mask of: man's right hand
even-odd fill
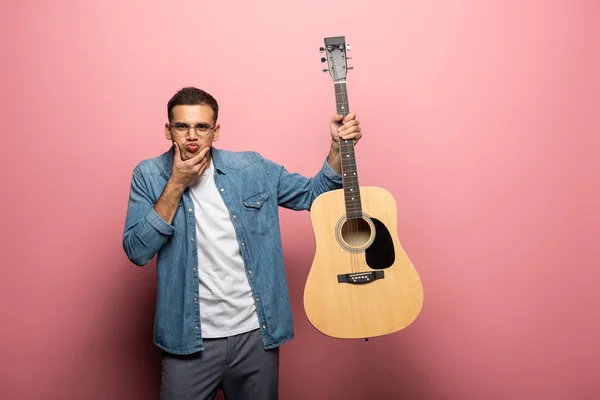
[[[191,158],[184,161],[181,156],[181,151],[177,142],[174,142],[174,147],[175,151],[171,177],[170,180],[175,184],[183,189],[187,188],[197,177],[201,176],[208,166],[208,159],[206,156],[210,148],[208,147],[203,148],[200,152]]]
[[[163,192],[154,207],[155,211],[168,223],[171,224],[173,220],[183,193],[190,184],[205,171],[208,166],[208,159],[206,156],[210,148],[208,147],[203,148],[198,154],[187,160],[182,160],[180,148],[176,142],[174,142],[175,148],[174,158],[171,175]]]

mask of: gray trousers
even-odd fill
[[[160,400],[210,400],[214,398],[219,388],[223,390],[226,400],[278,400],[279,352],[278,348],[265,350],[263,346],[260,331],[257,329],[250,332],[226,338],[210,339],[203,339],[205,350],[191,355],[174,355],[163,351],[160,396]]]

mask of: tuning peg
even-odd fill
[[[351,49],[351,45],[349,44],[348,43],[346,47],[347,51],[350,51]]]
[[[329,70],[325,68],[326,69],[321,70],[324,72],[327,72]]]
[[[351,70],[353,69],[353,67],[349,67],[346,69]]]
[[[320,47],[319,51],[321,52],[321,53],[325,51],[324,47]]]
[[[321,60],[322,63],[326,62],[328,60],[324,57],[322,57]]]

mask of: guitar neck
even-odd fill
[[[341,139],[340,144],[341,169],[342,171],[345,200],[347,219],[362,218],[362,209],[355,154],[354,141]],[[334,83],[336,99],[337,114],[345,116],[350,112],[349,108],[346,84],[345,79]]]

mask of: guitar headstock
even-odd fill
[[[344,36],[339,36],[335,37],[329,37],[324,39],[324,45],[326,46],[320,48],[320,51],[326,53],[327,57],[320,58],[322,63],[327,62],[329,68],[323,69],[323,73],[329,71],[334,82],[341,81],[345,81],[346,78],[347,70],[350,70],[354,67],[348,67],[347,64],[347,53],[351,49],[350,44],[346,45]]]

